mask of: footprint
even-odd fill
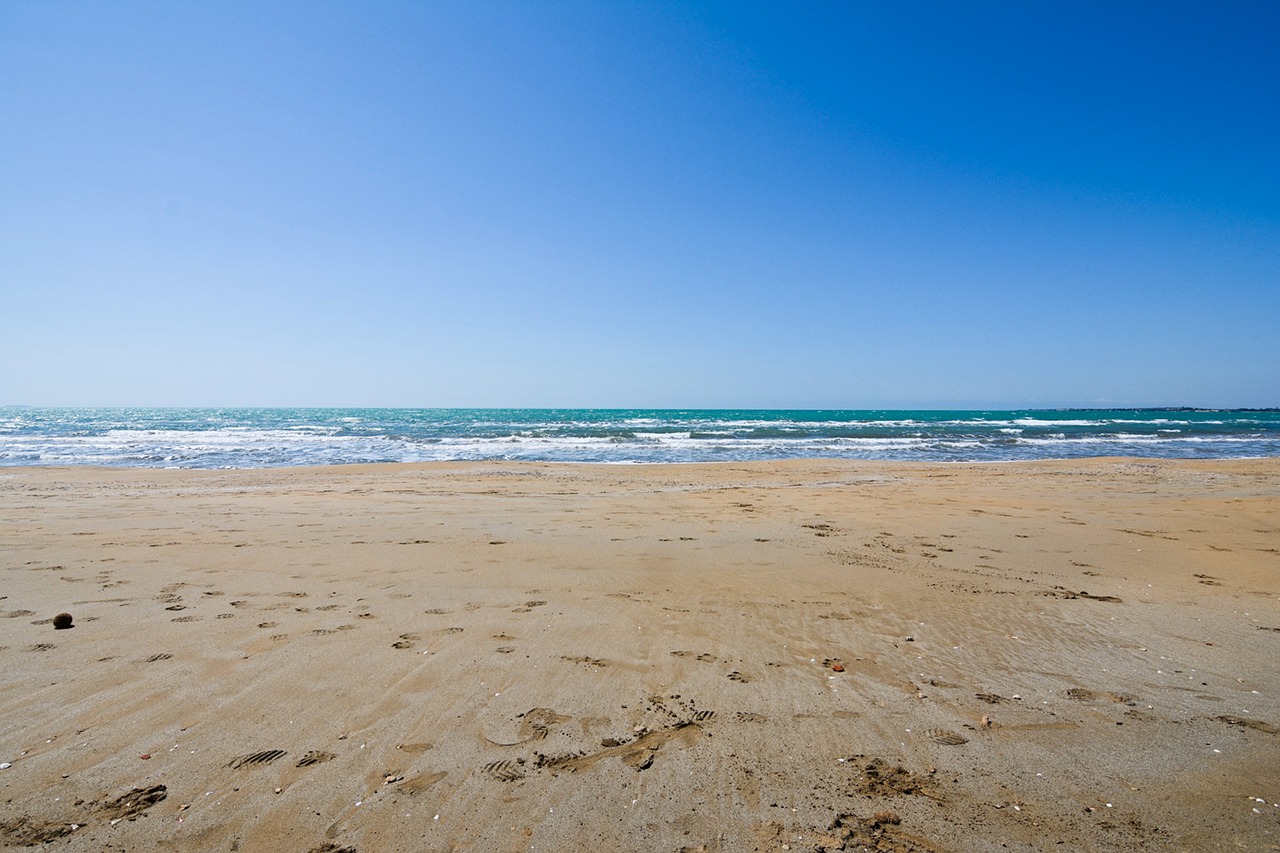
[[[41,643],[29,647],[27,651],[36,652],[41,652],[51,650],[55,648],[55,645],[50,643]]]
[[[554,709],[538,707],[530,710],[520,715],[519,737],[526,740],[537,740],[544,739],[553,726],[571,721],[571,717],[557,713]]]
[[[568,716],[559,714],[552,709],[538,707],[516,716],[521,721],[518,730],[518,739],[512,742],[495,741],[485,736],[485,740],[492,745],[504,747],[518,746],[522,744],[545,739],[553,727],[564,722],[569,722],[572,718]],[[430,748],[431,744],[426,744],[424,748]]]
[[[520,780],[524,778],[523,766],[525,762],[523,758],[512,760],[503,760],[489,763],[482,768],[482,772],[494,780],[507,782]]]
[[[111,819],[113,823],[122,818],[132,820],[152,806],[167,798],[167,787],[163,785],[157,785],[146,789],[135,788],[105,803],[100,807],[105,816]]]
[[[429,742],[417,742],[413,743],[398,744],[397,749],[405,751],[411,754],[420,754],[433,748],[433,744]]]
[[[608,665],[605,660],[592,658],[588,656],[561,656],[561,659],[568,662],[578,663],[593,667],[605,667]]]
[[[655,757],[661,747],[673,739],[679,739],[689,746],[704,733],[702,727],[695,722],[683,721],[662,729],[646,732],[633,741],[602,749],[591,754],[570,754],[552,757],[539,756],[538,767],[557,771],[577,772],[589,768],[599,761],[611,757],[617,757],[625,764],[635,770],[642,771],[652,766]]]
[[[767,716],[750,712],[737,712],[735,717],[739,722],[758,723],[767,722],[769,718]]]
[[[226,766],[232,769],[237,769],[248,766],[267,765],[285,756],[287,752],[277,749],[273,749],[240,756],[232,759]]]
[[[223,613],[216,616],[217,619],[229,619],[235,617],[235,613]]]
[[[701,710],[694,713],[691,718],[693,722],[710,722],[714,720],[716,716],[716,712],[712,710]]]
[[[1234,726],[1256,730],[1269,734],[1280,734],[1280,726],[1268,723],[1264,721],[1230,715],[1220,715],[1214,719]]]
[[[727,677],[732,681],[745,684],[750,683],[751,679],[748,677],[737,671],[732,671]]]
[[[955,746],[964,744],[968,742],[967,738],[955,732],[946,729],[936,728],[932,728],[925,731],[921,734],[938,744]]]
[[[186,615],[188,616],[177,617],[171,620],[172,622],[185,623],[199,621],[201,617],[193,615]]]
[[[337,756],[332,753],[312,750],[308,752],[298,760],[295,766],[300,768],[303,767],[311,766],[329,761]]]
[[[143,661],[148,663],[161,661],[170,659],[174,656],[170,653],[158,653],[148,658]]]
[[[397,786],[397,790],[412,795],[420,793],[443,779],[447,776],[447,771],[440,771],[428,774],[421,774],[410,777]]]
[[[1066,691],[1067,697],[1076,701],[1095,701],[1103,698],[1114,703],[1127,703],[1132,702],[1137,698],[1128,694],[1101,692],[1080,688],[1073,688]]]
[[[331,611],[339,609],[340,605],[334,604],[327,605],[314,608],[318,611]]]

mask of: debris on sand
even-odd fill
[[[931,784],[932,770],[923,778],[913,774],[901,765],[891,766],[878,758],[874,758],[862,765],[860,774],[854,785],[854,794],[880,797],[893,796],[920,795],[941,801],[940,797],[933,793]]]

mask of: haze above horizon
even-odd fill
[[[1280,311],[1280,64],[1280,6],[1265,3],[819,4],[797,9],[761,3],[117,3],[0,3],[0,297],[9,320],[0,341],[0,405],[885,409],[1271,407],[1280,403],[1275,324]]]

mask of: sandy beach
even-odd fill
[[[1280,461],[1103,460],[959,465],[805,461],[667,466],[465,463],[216,471],[68,468],[0,470],[0,847],[84,851],[683,851],[1280,850]],[[65,610],[75,625],[58,631],[52,617]]]

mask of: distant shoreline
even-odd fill
[[[1280,411],[1199,409],[891,410],[421,409],[60,409],[0,408],[0,467],[76,465],[157,468],[259,468],[362,463],[495,460],[619,463],[742,461],[773,459],[855,459],[912,462],[975,462],[1127,456],[1149,458],[1265,458],[1280,455]]]
[[[645,411],[671,413],[682,412],[806,412],[810,413],[859,412],[899,413],[908,412],[963,412],[970,413],[993,412],[1058,413],[1065,412],[1093,413],[1116,412],[1252,412],[1257,413],[1280,412],[1280,407],[1245,407],[1170,405],[1101,407],[1091,406],[960,407],[925,406],[913,408],[881,407],[834,408],[830,407],[703,407],[683,406],[635,407],[615,406],[587,407],[555,406],[427,406],[269,405],[157,405],[153,404],[87,405],[64,404],[52,405],[10,403],[0,405],[0,411],[7,409],[65,411],[334,411],[342,410],[361,411],[435,412],[443,411],[534,412],[576,411],[615,412]]]

